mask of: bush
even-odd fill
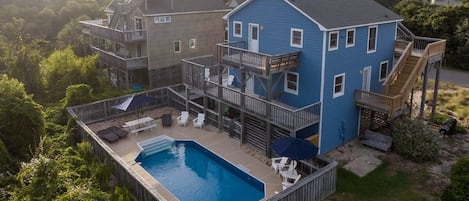
[[[430,127],[426,125],[421,121],[417,120],[403,119],[395,122],[393,132],[393,136],[394,148],[398,154],[402,155],[406,158],[416,162],[421,162],[426,161],[433,160],[437,157],[440,146],[439,141],[439,135],[433,131]]]
[[[453,166],[451,172],[451,184],[445,188],[441,197],[441,201],[465,201],[469,200],[469,158],[460,158]]]

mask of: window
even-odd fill
[[[371,26],[369,27],[368,40],[368,49],[367,53],[371,53],[376,52],[377,34],[377,26]]]
[[[136,43],[136,57],[142,57],[142,46],[139,42],[137,45]]]
[[[238,37],[242,37],[242,22],[236,21],[234,21],[233,26],[233,36]]]
[[[388,61],[384,61],[380,63],[380,68],[379,81],[383,81],[387,78],[388,68]]]
[[[171,16],[156,16],[158,17],[154,17],[154,22],[155,24],[162,23],[171,23]]]
[[[348,29],[346,32],[346,47],[352,47],[354,46],[355,36],[355,29]]]
[[[135,17],[135,30],[143,30],[143,25],[142,18],[138,17]]]
[[[339,32],[335,31],[334,32],[330,32],[329,35],[329,51],[338,49],[338,38]]]
[[[285,80],[284,91],[290,93],[297,95],[298,95],[298,88],[299,74],[295,72],[286,72],[285,75]]]
[[[189,48],[194,49],[196,46],[196,39],[190,39],[189,42]]]
[[[180,45],[181,41],[175,41],[174,44],[174,52],[177,53],[181,52],[181,46]]]
[[[294,47],[302,48],[303,44],[302,45],[303,39],[303,31],[302,29],[298,29],[292,28],[291,31],[291,37],[290,44],[293,48]]]
[[[344,95],[345,83],[345,73],[344,73],[334,76],[334,81],[333,98],[335,98]]]

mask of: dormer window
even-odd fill
[[[330,32],[329,35],[329,51],[336,50],[338,49],[338,43],[339,37],[338,39],[339,32],[337,31],[333,31],[335,32]]]

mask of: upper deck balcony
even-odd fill
[[[286,69],[296,68],[299,62],[298,57],[301,52],[298,51],[275,55],[271,55],[263,53],[255,52],[251,51],[246,48],[246,41],[240,41],[238,42],[233,42],[227,43],[217,44],[218,50],[218,59],[221,64],[227,65],[234,68],[244,68],[252,72],[266,76],[278,72],[282,71]]]
[[[98,20],[94,20],[80,21],[83,27],[82,29],[82,33],[110,40],[115,42],[124,43],[129,43],[142,41],[146,41],[146,30],[131,30],[123,31],[107,27],[109,21],[104,19],[100,19]]]
[[[135,70],[145,68],[147,68],[148,64],[148,59],[145,55],[144,57],[126,58],[121,57],[111,52],[106,51],[98,48],[96,47],[92,47],[92,49],[100,55],[100,62],[114,67],[119,69],[123,71],[131,70]]]

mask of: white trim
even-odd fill
[[[397,40],[398,24],[396,22],[395,25],[395,40]]]
[[[160,16],[171,15],[181,15],[194,14],[211,13],[225,12],[229,12],[231,10],[229,9],[222,9],[224,10],[220,10],[204,11],[198,11],[182,12],[168,13],[150,14],[143,15],[141,16],[148,17]]]
[[[357,112],[359,112],[358,119],[357,134],[356,136],[358,137],[360,133],[361,125],[360,127],[361,123],[361,113],[362,107],[359,107],[359,111]]]
[[[173,41],[173,52],[176,53],[180,53],[182,48],[181,41],[179,40],[175,40],[177,41]],[[179,51],[176,51],[176,43],[179,43]]]
[[[321,79],[320,98],[320,114],[319,133],[319,141],[318,145],[319,147],[318,154],[321,154],[321,149],[322,129],[323,120],[324,106],[324,90],[325,80],[324,82],[325,76],[325,63],[326,57],[327,33],[325,32],[323,32],[323,49],[322,53],[321,72]]]
[[[222,17],[224,20],[228,20],[229,19],[229,15],[230,16],[238,11],[242,8],[246,6],[248,4],[252,2],[252,0],[247,0],[245,1],[241,4],[236,7],[232,10],[227,13],[227,14]]]
[[[191,38],[190,40],[189,38],[188,47],[191,49],[195,49],[196,47],[197,42],[195,38]],[[193,41],[193,45],[191,48],[191,41]]]
[[[350,28],[352,29],[347,29],[346,32],[345,43],[345,47],[347,48],[352,47],[356,44],[355,43],[356,29],[354,28]],[[353,39],[352,44],[348,44],[348,40],[349,32],[350,32],[353,31]]]
[[[339,31],[332,31],[334,32],[329,32],[328,51],[330,51],[337,50],[339,47]],[[337,37],[336,42],[336,47],[331,47],[331,36],[334,34],[336,34]]]
[[[377,48],[378,36],[378,26],[376,25],[371,25],[373,26],[369,26],[368,29],[367,46],[367,54],[376,52]],[[372,28],[376,28],[375,41],[374,49],[372,50],[369,49],[370,35],[370,31]]]
[[[310,20],[316,24],[317,24],[320,30],[323,31],[327,30],[328,29],[324,27],[324,26],[314,19],[310,17],[310,16],[305,13],[300,9],[294,5],[288,0],[284,0],[284,1],[295,9]]]
[[[340,27],[328,29],[325,31],[334,31],[338,30],[354,28],[370,26],[371,25],[378,25],[383,24],[394,23],[403,21],[403,19],[398,19],[400,20],[394,20],[378,22],[375,22],[364,24],[355,25]]]
[[[342,74],[338,74],[334,76],[333,83],[333,98],[336,98],[344,95],[345,93],[345,73],[340,73]],[[341,89],[343,89],[339,92],[335,92],[336,82],[335,84],[336,78],[343,76],[342,81],[342,85]]]
[[[242,38],[243,33],[242,26],[242,22],[240,21],[233,21],[233,33],[232,33],[234,37],[238,37]],[[236,32],[236,27],[235,29],[236,24],[239,24],[240,26],[240,33],[238,34],[234,33]]]
[[[387,60],[380,62],[379,71],[378,79],[380,83],[381,82],[385,80],[386,80],[387,76],[388,76],[389,68],[389,64],[388,60]],[[381,78],[382,69],[382,65],[385,64],[386,64],[386,76],[383,78]]]
[[[290,35],[290,46],[293,47],[302,48],[303,46],[303,29],[291,28]],[[301,34],[300,44],[293,44],[293,32],[295,31],[300,32]]]
[[[284,91],[295,95],[298,95],[299,87],[299,73],[295,72],[287,71],[285,71],[284,80]],[[296,90],[291,90],[293,89],[288,88],[288,74],[291,74],[296,75]]]

